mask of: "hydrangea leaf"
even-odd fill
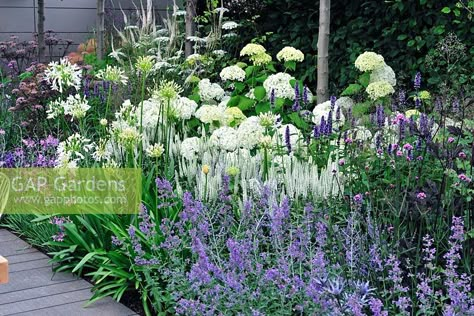
[[[267,93],[264,87],[262,86],[257,86],[254,90],[254,95],[257,100],[260,101],[264,99],[266,97]]]
[[[354,95],[360,92],[362,88],[362,86],[358,84],[351,84],[340,94],[343,96],[349,96]]]

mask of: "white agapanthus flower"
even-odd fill
[[[241,82],[245,80],[246,74],[244,70],[238,66],[236,65],[232,65],[234,66],[229,66],[222,69],[220,73],[220,78],[224,81],[239,81]]]
[[[77,133],[76,133],[68,137],[67,141],[60,142],[57,148],[57,158],[55,166],[59,168],[75,168],[79,162],[85,158],[84,154],[89,152],[95,147],[90,143],[90,139],[84,137]]]
[[[239,27],[239,24],[235,22],[231,21],[227,21],[222,24],[222,29],[225,30],[231,30],[235,29]]]
[[[372,71],[379,68],[383,67],[385,65],[384,58],[382,55],[377,54],[373,52],[365,52],[358,56],[355,62],[355,66],[358,70],[363,72]]]
[[[236,130],[230,127],[223,126],[213,132],[210,138],[210,143],[214,146],[227,151],[234,151],[238,148],[239,144],[238,135]]]
[[[102,69],[97,73],[97,77],[102,80],[118,84],[126,85],[128,80],[128,78],[125,74],[125,73],[120,67],[107,65],[106,69]]]
[[[105,139],[100,139],[98,143],[94,145],[94,151],[92,154],[92,158],[97,162],[108,161],[111,157],[111,152],[107,150],[106,145],[107,143]]]
[[[319,104],[314,108],[312,112],[313,114],[312,120],[314,124],[319,125],[321,122],[322,117],[324,117],[325,121],[327,121],[329,116],[329,114],[331,111],[331,103],[330,101],[326,101],[326,102]],[[331,114],[332,116],[332,125],[334,129],[337,129],[343,126],[345,121],[345,117],[341,110],[339,113],[339,118],[338,120],[337,113],[337,108],[338,110],[337,104],[336,104]]]
[[[285,146],[286,142],[286,134],[287,128],[289,129],[290,139],[290,143],[292,148],[296,148],[300,139],[301,139],[302,135],[301,131],[296,127],[292,124],[285,124],[280,126],[277,130],[277,132],[274,136],[273,140],[274,144],[281,146]]]
[[[378,81],[369,84],[366,89],[366,91],[370,99],[375,100],[389,95],[394,93],[395,91],[393,87],[389,82],[385,81]]]
[[[66,115],[70,115],[71,117],[71,121],[74,119],[80,120],[80,119],[84,118],[87,112],[90,108],[90,106],[86,98],[82,97],[78,94],[74,95],[69,95],[66,100],[62,102],[62,106],[64,110],[64,114]]]
[[[189,160],[196,158],[196,156],[200,151],[200,139],[196,137],[190,137],[192,138],[187,138],[182,141],[180,147],[180,155],[186,159]]]
[[[290,80],[296,79],[290,75],[286,73],[278,73],[269,76],[264,82],[263,85],[267,93],[267,97],[270,97],[272,89],[274,91],[275,97],[281,98],[285,98],[294,100],[295,96],[294,90],[290,83]]]
[[[277,55],[277,60],[280,61],[286,62],[290,61],[301,62],[304,60],[304,54],[299,50],[293,47],[287,46],[282,49]]]
[[[225,107],[223,107],[216,105],[203,105],[194,113],[195,117],[199,119],[202,122],[208,124],[214,123],[225,124],[227,120],[227,115],[225,112]]]
[[[237,133],[239,144],[239,146],[249,150],[252,149],[259,144],[261,138],[262,138],[265,131],[264,127],[260,123],[260,117],[253,116],[246,119],[242,122],[238,128]]]
[[[162,156],[165,151],[164,146],[161,144],[153,144],[155,145],[151,145],[146,149],[146,153],[148,157],[153,158],[158,158]]]
[[[198,85],[199,93],[199,94],[201,98],[201,101],[205,102],[210,101],[217,101],[222,100],[225,95],[225,92],[219,84],[215,83],[211,83],[209,79],[201,79]]]
[[[195,101],[185,97],[179,97],[175,99],[174,99],[171,105],[173,109],[174,114],[181,120],[190,119],[195,112],[198,106],[198,105]]]
[[[59,91],[61,93],[70,87],[74,87],[77,91],[80,89],[82,77],[82,72],[81,68],[76,65],[69,62],[68,58],[63,58],[58,62],[53,62],[49,63],[48,67],[45,72],[45,78],[48,83],[51,84],[53,90]]]
[[[52,101],[48,103],[48,108],[46,112],[47,114],[47,119],[53,119],[59,116],[64,114],[63,102],[61,99],[57,99],[59,100]]]

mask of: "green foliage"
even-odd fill
[[[425,58],[435,47],[438,42],[451,32],[457,35],[461,42],[471,46],[467,48],[467,53],[462,62],[465,73],[472,74],[474,63],[474,49],[471,44],[474,40],[474,27],[466,15],[469,11],[460,9],[453,1],[444,0],[438,1],[415,0],[411,1],[396,0],[392,1],[360,1],[343,0],[331,2],[331,28],[329,57],[331,90],[335,93],[347,86],[357,76],[357,72],[351,66],[355,59],[360,53],[370,50],[382,54],[393,67],[402,86],[408,84],[416,71],[420,71],[427,77],[431,78],[428,88],[433,88],[442,81],[440,73],[428,68],[425,64]],[[315,87],[316,80],[318,21],[319,17],[318,2],[306,0],[296,2],[288,0],[265,0],[266,9],[260,10],[256,25],[259,34],[265,34],[268,41],[265,45],[269,50],[275,52],[285,45],[290,45],[302,50],[305,54],[305,61],[297,70],[297,75]],[[256,34],[253,27],[247,31]],[[307,30],[314,30],[310,34]]]

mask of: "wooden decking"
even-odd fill
[[[133,311],[109,298],[97,302],[85,308],[85,304],[92,295],[90,290],[93,285],[69,273],[61,273],[53,274],[51,266],[48,262],[49,258],[44,254],[33,248],[16,236],[6,230],[0,229],[0,254],[9,261],[9,284],[0,284],[0,316],[10,315],[33,316],[77,316],[81,315],[122,316],[136,315]]]

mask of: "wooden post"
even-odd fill
[[[9,279],[8,266],[8,260],[1,256],[0,257],[0,284],[8,283]]]
[[[101,61],[104,57],[105,46],[104,42],[105,24],[105,1],[103,0],[97,0],[97,9],[96,32],[96,50],[97,58]]]
[[[37,27],[37,33],[38,55],[38,61],[41,62],[45,61],[45,52],[46,48],[45,44],[44,29],[45,14],[44,13],[44,0],[38,0],[38,8],[37,12],[38,16]]]
[[[185,34],[186,38],[185,45],[185,55],[186,57],[192,54],[193,54],[193,42],[189,41],[187,38],[191,36],[194,36],[195,32],[195,24],[194,19],[196,15],[197,0],[186,0],[186,9],[185,30]]]
[[[329,98],[328,84],[329,80],[328,52],[329,45],[330,23],[330,0],[320,0],[319,24],[318,43],[317,47],[318,49],[317,77],[317,103],[319,104],[324,102],[328,100]]]

